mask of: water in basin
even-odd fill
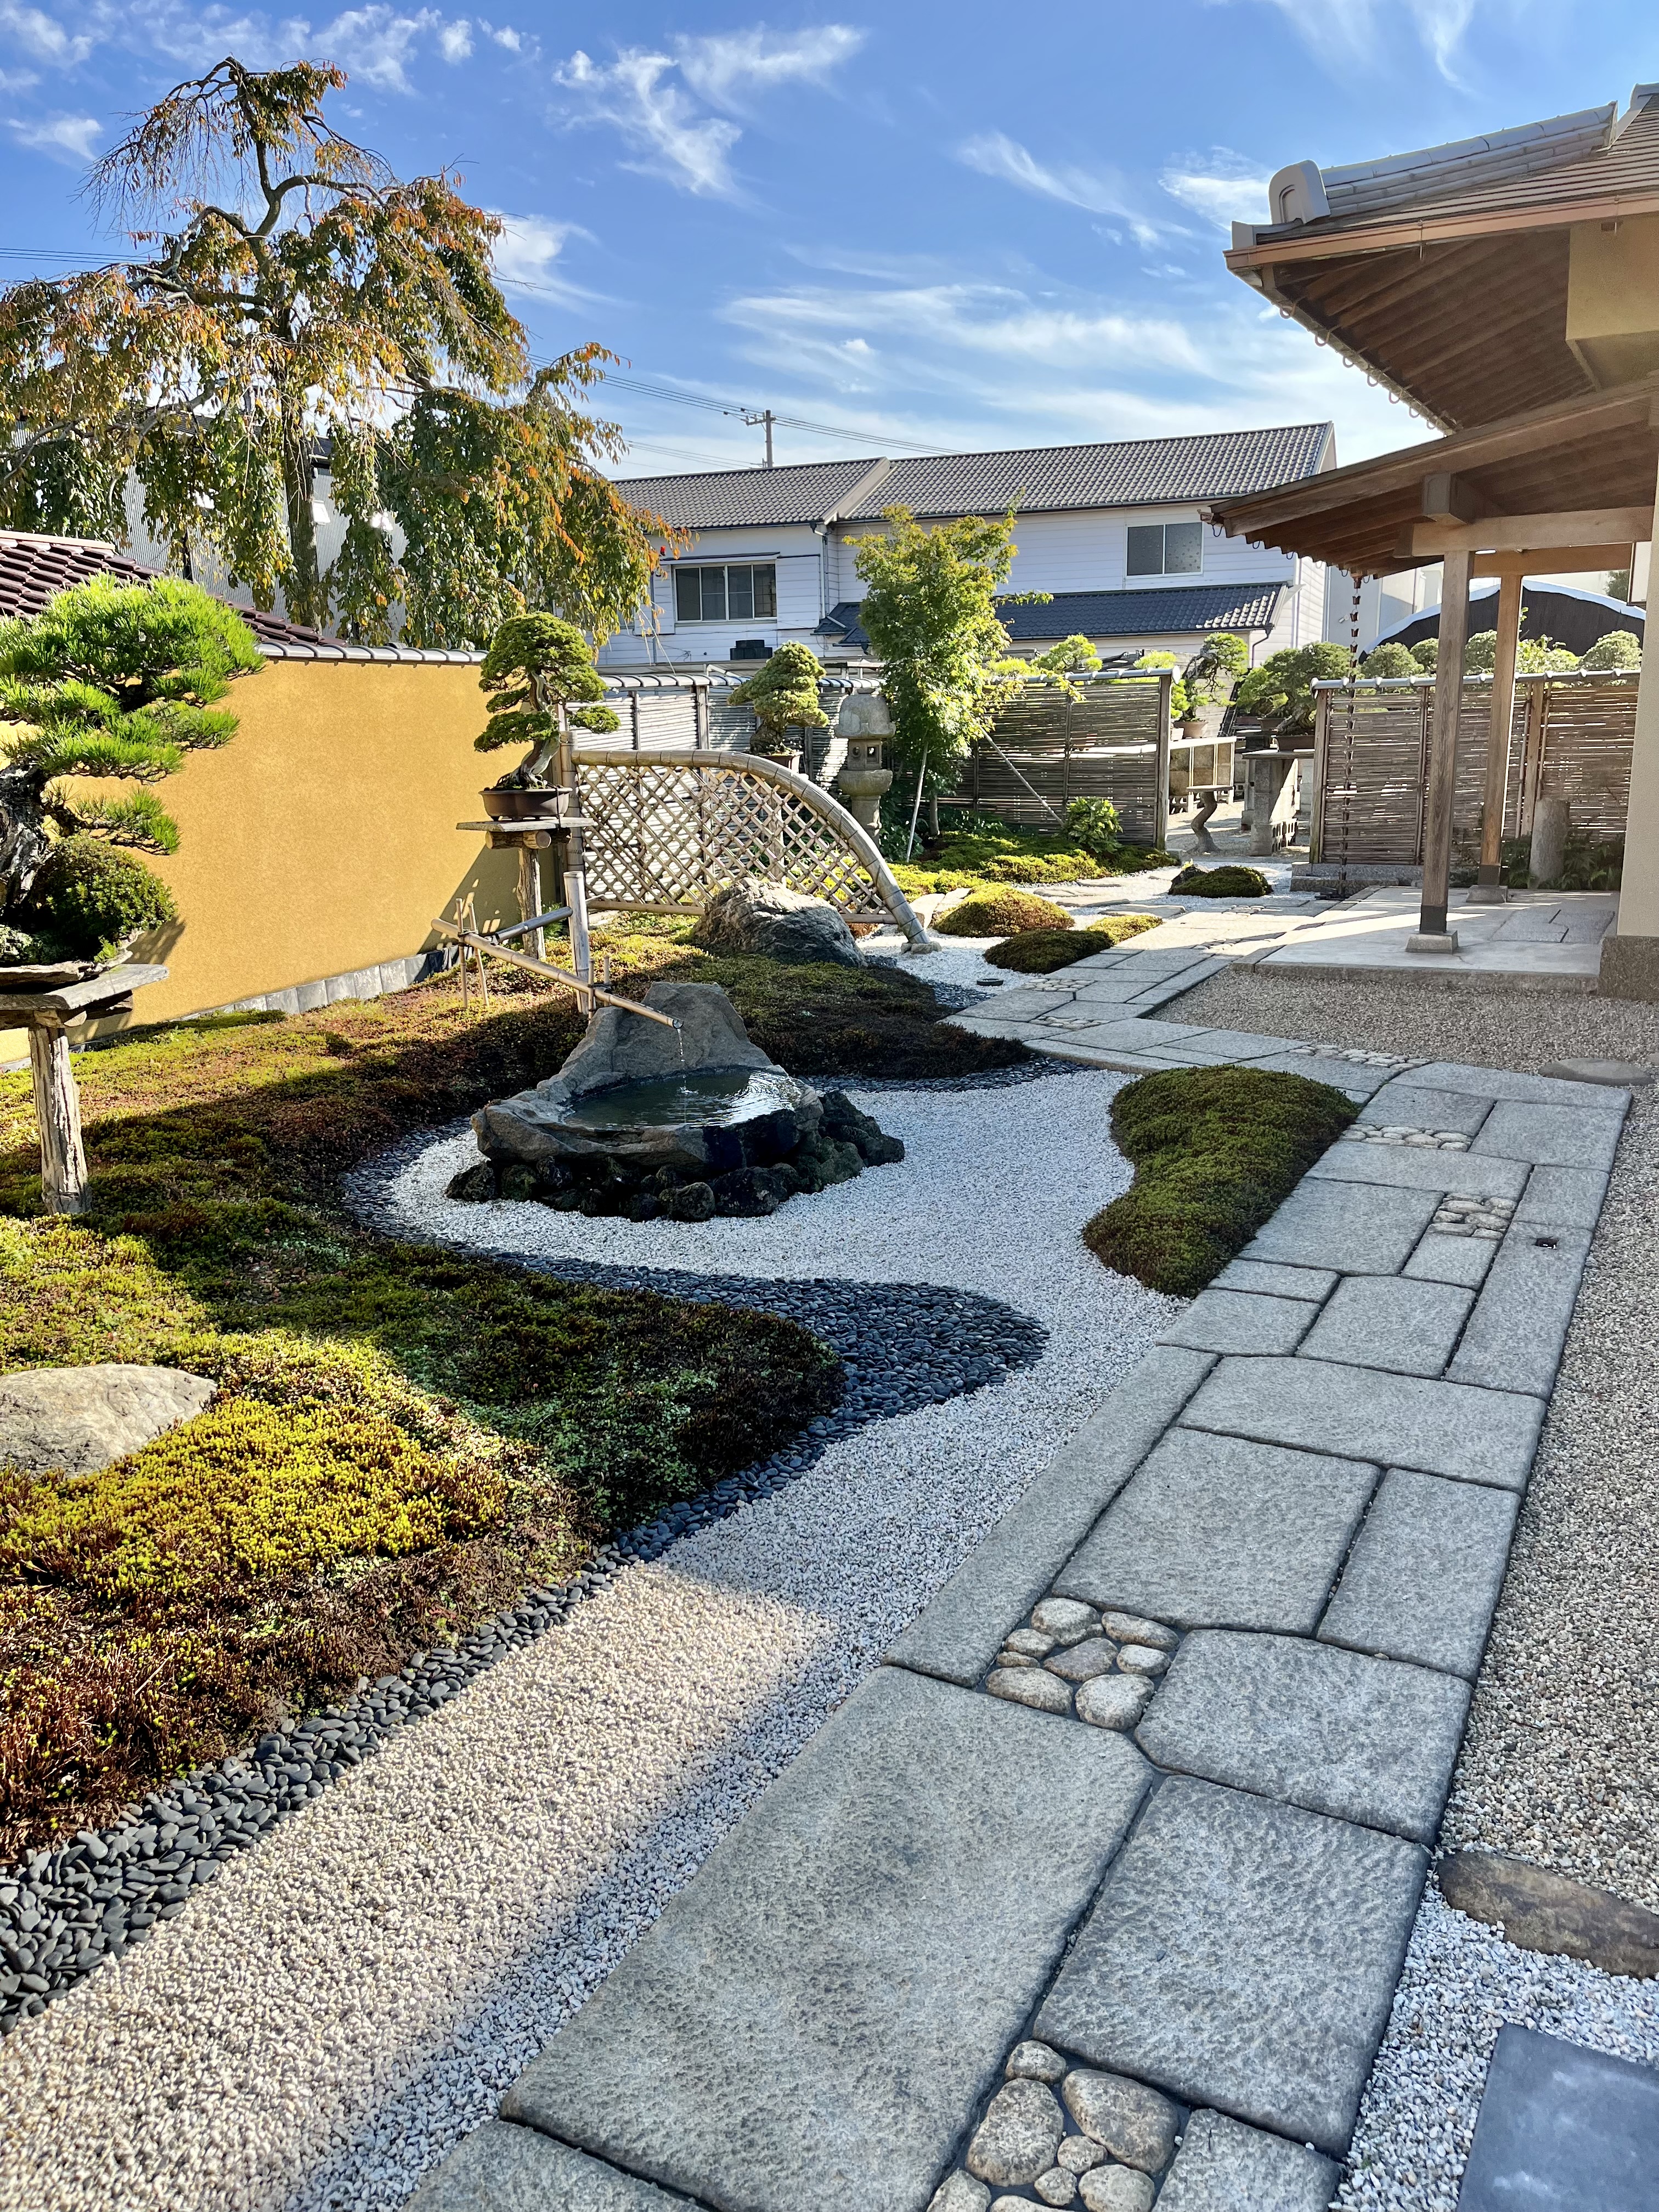
[[[726,1125],[744,1121],[799,1102],[800,1085],[779,1070],[714,1070],[626,1085],[589,1095],[571,1107],[563,1118],[566,1125],[599,1128],[647,1127],[686,1123]]]

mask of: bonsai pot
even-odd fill
[[[492,820],[514,822],[556,817],[560,793],[551,787],[493,787],[481,793],[486,814]]]

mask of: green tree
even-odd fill
[[[1032,656],[1024,665],[1033,679],[1060,690],[1066,696],[1076,702],[1085,696],[1081,688],[1071,680],[1075,674],[1094,672],[1102,665],[1099,655],[1086,635],[1073,633],[1042,653]]]
[[[790,730],[827,726],[829,719],[819,704],[819,690],[824,672],[819,660],[804,643],[791,641],[778,647],[756,675],[734,688],[729,696],[733,702],[751,705],[757,722],[757,741],[752,749],[764,757],[777,757],[790,750]]]
[[[1437,668],[1438,637],[1429,637],[1418,641],[1409,648],[1413,659],[1420,672],[1434,673]]]
[[[1628,604],[1632,581],[1632,573],[1629,567],[1607,573],[1605,581],[1606,592],[1609,597]]]
[[[474,741],[477,751],[489,752],[517,744],[532,748],[517,769],[501,779],[498,787],[544,786],[562,730],[573,727],[603,735],[620,726],[617,712],[602,703],[605,690],[586,636],[571,623],[543,612],[509,617],[498,625],[480,671],[480,688],[493,700],[485,728]]]
[[[96,579],[58,594],[40,616],[0,623],[0,908],[9,915],[28,890],[48,852],[52,835],[163,854],[176,851],[179,831],[149,787],[178,771],[190,751],[220,748],[235,733],[237,716],[218,705],[233,681],[264,665],[254,637],[235,612],[193,585],[167,578],[133,586]],[[67,778],[112,779],[137,787],[116,799],[88,799],[66,786]]]
[[[1578,657],[1547,638],[1534,640],[1522,637],[1518,641],[1516,665],[1519,673],[1540,673],[1570,671],[1580,665]],[[1492,673],[1496,665],[1497,635],[1495,630],[1473,634],[1466,641],[1463,668],[1466,674]]]
[[[1617,629],[1606,634],[1594,644],[1583,656],[1581,665],[1589,670],[1638,669],[1642,664],[1642,643],[1636,634],[1627,629]]]
[[[347,82],[337,68],[308,61],[261,73],[230,58],[167,94],[91,172],[94,198],[149,253],[55,279],[31,279],[0,292],[0,523],[125,540],[125,483],[136,477],[146,526],[187,575],[205,557],[269,609],[280,592],[291,617],[370,643],[386,641],[399,600],[410,644],[465,647],[528,606],[553,606],[602,635],[631,617],[647,592],[657,524],[630,507],[599,471],[622,450],[618,434],[577,404],[611,357],[589,344],[537,371],[491,273],[500,221],[468,204],[444,173],[404,181],[325,120],[323,102]],[[347,523],[343,550],[326,575],[320,570],[313,506],[313,459],[320,439],[331,441],[331,495]]]
[[[1377,646],[1361,662],[1360,672],[1363,676],[1372,680],[1419,678],[1425,672],[1409,647],[1396,641],[1390,641]]]
[[[1304,734],[1313,728],[1316,702],[1312,685],[1316,681],[1346,678],[1352,665],[1347,647],[1329,642],[1318,642],[1300,647],[1285,648],[1272,655],[1241,679],[1235,692],[1236,703],[1248,712],[1260,715],[1276,734]]]
[[[1015,559],[1012,511],[1001,519],[965,518],[927,528],[900,505],[884,511],[885,532],[858,541],[854,568],[868,588],[860,610],[864,628],[884,668],[883,688],[895,726],[890,750],[902,781],[919,775],[923,793],[947,790],[968,748],[989,735],[999,709],[1018,686],[1025,665],[1010,657],[1008,635],[997,615],[997,598]]]

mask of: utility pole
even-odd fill
[[[765,441],[764,468],[769,470],[775,467],[773,428],[775,419],[775,411],[769,409],[759,412],[745,414],[743,419],[747,427],[763,427]]]

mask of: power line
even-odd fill
[[[763,419],[765,411],[754,406],[676,389],[672,386],[614,373],[608,373],[604,380],[607,386],[729,416]],[[771,418],[775,426],[812,434],[848,440],[868,447],[874,445],[926,454],[938,454],[946,449],[860,429],[854,429],[774,412]]]

